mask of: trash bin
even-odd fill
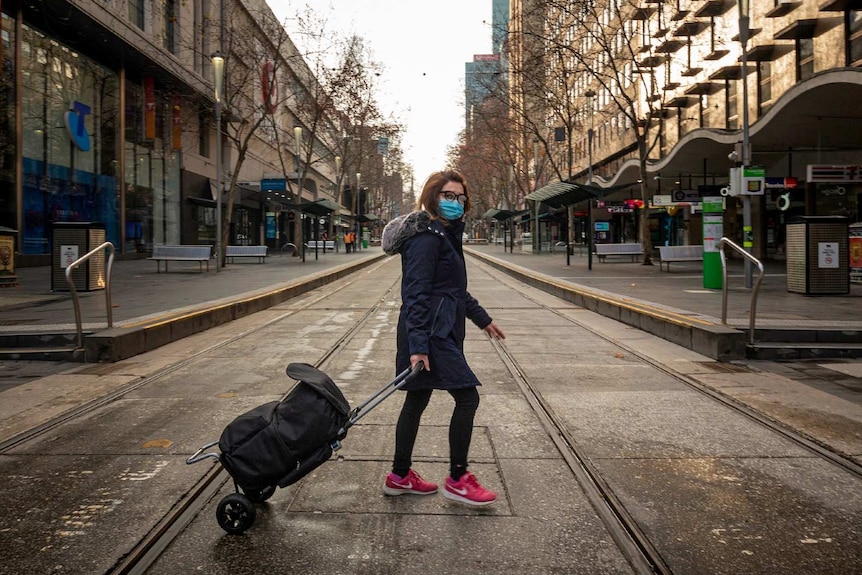
[[[849,225],[849,262],[850,282],[854,284],[862,284],[862,222]]]
[[[0,226],[0,287],[14,287],[18,285],[18,279],[15,270],[15,245],[17,230]]]
[[[787,223],[786,234],[787,292],[811,295],[832,295],[849,293],[848,218],[839,216],[802,216],[794,219]]]
[[[51,287],[52,291],[71,291],[65,276],[66,269],[70,264],[105,242],[106,234],[104,224],[93,222],[55,222],[52,227],[52,250]],[[105,288],[106,277],[105,270],[105,254],[102,252],[93,256],[74,270],[71,276],[76,291],[93,291]]]

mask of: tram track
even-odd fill
[[[220,464],[213,464],[203,477],[193,486],[188,495],[175,505],[160,523],[115,567],[108,571],[108,575],[143,575],[161,554],[219,492],[232,478]],[[398,284],[394,284],[387,289],[384,297],[379,299],[378,304],[367,309],[326,351],[313,365],[323,371],[329,361],[354,338],[356,334],[378,310],[382,306],[379,302],[384,300]],[[287,317],[296,314],[298,309],[269,321],[254,330],[250,330],[222,344],[209,348],[201,353],[209,353],[220,347],[247,337],[259,330],[282,321]],[[333,294],[326,293],[313,300],[310,304],[320,303]]]
[[[523,367],[518,354],[502,342],[493,341],[493,348],[580,486],[598,516],[635,573],[642,575],[652,574],[672,575],[673,571],[666,560],[614,491],[611,483],[603,477],[602,471],[580,447],[575,436]],[[504,283],[532,305],[594,335],[709,398],[744,415],[819,457],[861,478],[862,467],[806,437],[648,356],[620,340],[578,320],[532,296],[530,286],[511,279]],[[143,537],[140,542],[106,572],[112,575],[145,573],[180,534],[194,521],[231,479],[219,464],[213,464]],[[316,311],[340,311],[346,308],[325,305],[327,299],[338,293],[334,286],[301,302],[302,307],[292,308],[253,327],[193,353],[186,358],[71,411],[0,444],[0,455],[8,452],[128,395],[228,346],[253,338],[258,333],[314,306]],[[350,310],[359,312],[318,357],[314,365],[324,371],[355,339],[372,318],[382,310],[390,311],[386,303],[400,284],[400,275],[393,283],[383,287],[374,305]],[[370,272],[366,270],[342,280],[337,290],[346,289]],[[386,264],[384,260],[371,270]],[[488,272],[493,277],[499,272]]]

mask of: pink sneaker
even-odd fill
[[[402,478],[391,472],[387,476],[383,490],[385,495],[396,496],[406,494],[429,495],[437,492],[438,488],[437,484],[426,481],[414,471],[410,469],[406,477]]]
[[[453,481],[451,477],[446,478],[445,485],[442,495],[446,498],[472,506],[483,506],[493,503],[497,498],[497,494],[481,486],[473,473],[467,472],[457,481]]]

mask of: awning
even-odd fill
[[[302,212],[311,214],[315,216],[325,216],[335,211],[340,210],[341,206],[336,203],[326,199],[322,199],[314,202],[303,202],[298,206],[300,211]]]
[[[573,205],[588,200],[597,198],[602,195],[601,189],[584,185],[566,182],[556,182],[541,188],[526,196],[526,199],[543,203],[549,206],[557,208],[562,206]]]
[[[499,221],[504,221],[515,217],[529,211],[530,210],[517,211],[505,210],[493,208],[485,212],[482,217],[485,218],[491,218],[495,219]]]

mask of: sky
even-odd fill
[[[465,125],[464,96],[464,80],[465,62],[472,61],[475,54],[491,53],[492,15],[492,0],[314,0],[308,4],[326,20],[332,32],[346,37],[354,33],[364,38],[375,60],[383,66],[384,71],[380,78],[379,104],[384,114],[394,114],[405,128],[402,145],[406,161],[414,167],[417,191],[429,174],[446,167],[446,150],[456,142]],[[296,0],[266,0],[276,15],[283,22],[306,4]]]

